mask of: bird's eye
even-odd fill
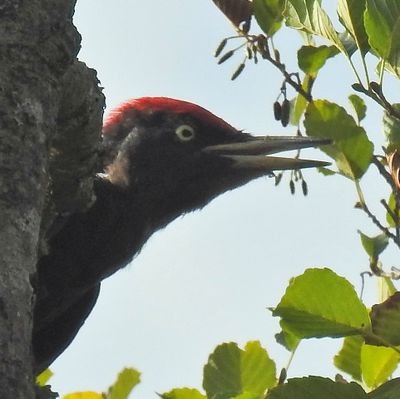
[[[188,141],[192,140],[195,136],[195,131],[191,126],[187,125],[181,125],[176,128],[175,132],[178,137],[181,141]]]

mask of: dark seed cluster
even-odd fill
[[[290,180],[289,183],[289,187],[291,194],[295,195],[296,189],[296,183],[300,181],[301,189],[301,190],[304,196],[308,196],[308,185],[304,178],[300,170],[296,170],[291,172]],[[283,177],[283,172],[281,172],[275,175],[274,174],[275,180],[275,186],[279,185]]]
[[[288,125],[290,118],[291,103],[290,102],[286,97],[281,104],[278,100],[274,102],[273,107],[274,116],[275,120],[280,121],[283,127],[285,127]]]
[[[239,50],[245,47],[245,56],[243,61],[239,65],[233,73],[230,80],[235,80],[243,71],[248,60],[252,60],[256,65],[258,62],[258,58],[259,54],[264,59],[269,57],[268,39],[263,35],[253,36],[248,34],[241,28],[241,34],[223,39],[220,43],[215,51],[214,56],[219,57],[218,64],[222,64],[229,59]],[[232,39],[244,39],[244,42],[235,48],[231,49],[224,53],[223,52],[229,40]]]

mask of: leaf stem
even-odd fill
[[[381,200],[381,203],[385,208],[392,218],[395,224],[396,238],[396,245],[400,246],[400,222],[399,218],[400,198],[400,194],[398,189],[390,173],[386,169],[385,167],[379,159],[377,155],[374,155],[372,159],[372,163],[376,166],[379,172],[384,178],[388,184],[391,188],[395,201],[395,207],[394,212],[388,205],[385,200]]]
[[[362,81],[350,57],[348,56],[346,56],[347,59],[350,65],[352,70],[356,77],[358,82],[362,85]],[[367,75],[368,77],[368,72]]]
[[[293,360],[295,354],[301,342],[301,340],[297,343],[296,347],[290,352],[289,360],[288,358],[287,364],[285,369],[286,369],[287,372]]]
[[[365,59],[365,57],[361,52],[361,59],[363,67],[364,70],[367,83],[368,87],[370,83],[370,81],[369,74],[367,66]]]

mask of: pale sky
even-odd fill
[[[309,196],[304,198],[299,185],[295,197],[290,194],[287,176],[277,189],[273,179],[263,178],[215,200],[203,210],[181,218],[153,236],[132,264],[106,281],[95,309],[73,343],[53,365],[53,389],[63,394],[78,390],[106,390],[124,366],[136,367],[142,374],[142,382],[131,397],[156,398],[156,393],[183,386],[201,388],[202,370],[208,356],[219,343],[233,341],[243,344],[249,340],[259,340],[277,362],[278,370],[286,365],[290,354],[274,341],[274,335],[280,331],[277,321],[266,308],[277,305],[291,277],[301,274],[306,267],[330,267],[350,280],[359,292],[361,282],[359,273],[368,269],[368,260],[360,245],[357,228],[371,235],[378,233],[361,212],[352,208],[357,198],[352,183],[338,176],[326,178],[311,169],[304,173],[309,186]],[[201,1],[78,0],[75,22],[83,38],[80,59],[96,69],[107,98],[107,111],[130,97],[156,95],[175,97],[198,103],[239,128],[257,134],[295,134],[295,127],[282,128],[273,118],[272,104],[279,93],[282,77],[269,65],[262,62],[256,66],[250,64],[234,83],[229,78],[242,59],[242,53],[218,67],[213,53],[219,42],[234,32],[230,24],[210,0]],[[332,377],[336,374],[331,359],[341,344],[340,340],[323,339],[302,343],[288,372],[289,377],[317,374]],[[335,100],[348,107],[347,98],[353,78],[344,59],[329,60],[329,66],[315,86],[314,96]],[[294,32],[276,37],[276,43],[291,70],[298,70],[292,53],[300,38]],[[380,113],[378,109],[367,123],[381,146]],[[367,194],[384,196],[376,185],[375,172],[364,184]],[[367,280],[367,294],[372,298],[376,291],[376,281]],[[317,150],[308,150],[303,154],[318,159],[327,159]],[[389,266],[396,265],[396,257],[386,257]]]

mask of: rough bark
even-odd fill
[[[72,23],[75,0],[1,0],[0,5],[0,246],[1,250],[0,263],[0,398],[26,399],[34,397],[31,351],[32,309],[34,302],[34,277],[41,237],[45,237],[47,228],[60,211],[65,212],[88,207],[92,199],[92,176],[96,161],[95,144],[101,121],[103,98],[97,88],[96,74],[75,60],[80,44],[80,37]],[[76,133],[84,126],[80,138]]]

